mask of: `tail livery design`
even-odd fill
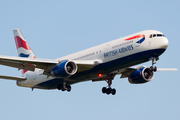
[[[23,36],[19,29],[15,29],[14,31],[13,29],[14,37],[18,53],[18,56],[21,57],[32,58],[36,58],[34,54],[29,46],[27,42]]]
[[[19,29],[14,29],[16,30],[13,30],[15,42],[16,44],[18,55],[20,57],[32,58],[36,58],[34,54],[29,46],[27,42],[23,36]],[[23,75],[26,71],[27,73],[27,70],[23,70],[22,73]]]

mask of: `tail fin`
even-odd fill
[[[15,42],[16,44],[18,55],[20,57],[32,58],[36,58],[34,54],[29,46],[27,42],[23,36],[19,29],[14,29],[16,30],[13,30]]]
[[[32,58],[36,58],[34,54],[29,46],[27,42],[23,36],[19,29],[14,29],[16,30],[13,30],[15,42],[16,44],[18,55],[20,57]],[[23,70],[22,73],[23,74],[27,72],[27,70]]]

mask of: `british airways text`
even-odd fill
[[[118,49],[104,53],[104,58],[115,56],[122,53],[133,50],[134,49],[133,45],[128,45],[130,46],[119,48],[121,49]]]

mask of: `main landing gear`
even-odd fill
[[[71,90],[71,86],[70,85],[66,85],[58,84],[57,89],[60,90],[65,91],[66,89],[69,93]]]
[[[152,60],[152,67],[151,65],[150,70],[156,72],[157,71],[157,67],[153,65],[157,63],[155,62],[160,59],[157,57],[153,57]]]
[[[60,90],[65,91],[66,89],[69,93],[71,90],[71,86],[69,84],[68,86],[65,79],[63,83],[64,84],[58,84],[57,89]]]
[[[111,93],[113,95],[117,94],[116,93],[116,89],[112,88],[114,89],[111,88],[112,80],[114,79],[114,75],[108,75],[108,80],[106,82],[108,83],[108,87],[103,87],[102,89],[102,93],[106,94],[105,93],[108,95]]]

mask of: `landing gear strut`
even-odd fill
[[[114,89],[111,88],[112,80],[114,79],[114,75],[108,75],[108,80],[106,82],[108,83],[108,87],[103,87],[102,89],[102,93],[106,93],[108,95],[111,93],[113,95],[117,94],[116,93],[116,89],[112,88]]]
[[[157,71],[157,67],[153,65],[157,63],[155,62],[160,58],[156,57],[153,57],[152,60],[152,66],[150,67],[151,71],[157,72],[155,71]]]

